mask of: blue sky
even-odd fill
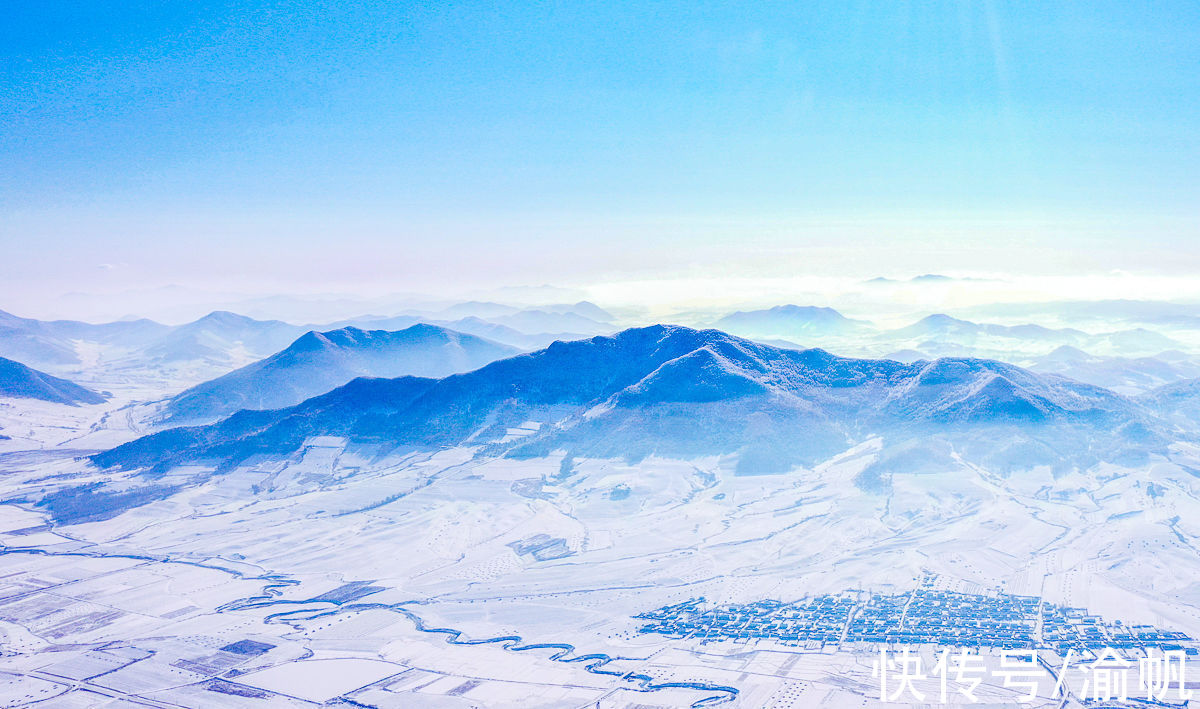
[[[510,3],[292,2],[47,2],[7,6],[0,36],[0,235],[9,256],[0,268],[7,289],[71,290],[128,287],[139,283],[250,284],[279,289],[381,287],[434,288],[448,284],[585,283],[617,279],[988,271],[1071,273],[1127,269],[1189,274],[1200,267],[1200,228],[1200,6],[1195,3],[1101,2]]]

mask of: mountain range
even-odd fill
[[[941,356],[969,356],[1002,357],[1009,354],[1044,354],[1052,347],[1071,346],[1111,355],[1149,355],[1182,347],[1179,342],[1163,334],[1142,328],[1100,333],[1091,333],[1071,328],[1050,328],[1035,324],[1005,325],[973,322],[938,313],[927,316],[909,325],[894,329],[880,329],[870,322],[848,318],[832,308],[794,305],[782,305],[766,309],[734,312],[712,321],[711,327],[766,343],[787,346],[789,342],[861,345],[869,344],[877,351],[913,349]]]
[[[48,321],[19,317],[0,310],[0,355],[51,371],[75,369],[82,365],[80,345],[103,345],[102,362],[154,366],[201,361],[218,367],[272,355],[309,330],[325,331],[347,326],[373,330],[400,330],[418,323],[433,324],[526,350],[541,348],[557,339],[573,339],[612,331],[612,315],[592,303],[583,301],[572,304],[548,305],[537,308],[519,308],[494,303],[466,302],[435,312],[411,312],[392,317],[363,316],[327,325],[298,325],[276,320],[261,320],[226,311],[214,311],[194,321],[173,326],[142,319],[97,324],[67,320]]]
[[[192,382],[279,351],[308,330],[325,331],[348,326],[371,330],[401,330],[418,323],[426,323],[477,336],[526,351],[540,349],[557,340],[579,339],[616,331],[611,314],[588,301],[526,308],[487,302],[468,302],[425,312],[412,311],[395,316],[362,316],[327,325],[296,325],[276,320],[259,320],[220,310],[187,324],[170,326],[143,319],[94,324],[68,320],[42,321],[0,313],[0,355],[68,377],[83,366],[82,356],[100,369],[129,371],[164,367],[182,372]],[[695,317],[688,322],[704,322],[725,332],[787,347],[827,346],[871,355],[912,349],[933,356],[966,356],[1021,361],[1048,353],[1052,348],[1067,345],[1105,356],[1143,356],[1183,347],[1179,342],[1156,331],[1137,329],[1095,334],[1069,328],[1056,329],[1030,324],[1012,326],[970,322],[939,313],[910,325],[892,330],[878,328],[870,322],[848,318],[832,308],[787,304],[765,309]],[[176,366],[194,363],[204,366],[184,368]]]
[[[1065,345],[1120,353],[1155,353],[1180,347],[1180,342],[1159,333],[1141,328],[1094,334],[1071,328],[1049,328],[1034,324],[1026,324],[1009,326],[968,321],[941,314],[933,314],[911,325],[879,334],[878,338],[896,344],[904,341],[927,340],[916,345],[918,349],[928,350],[946,347],[973,347],[984,338],[990,338],[1022,342],[1030,346]]]
[[[291,406],[345,384],[358,377],[394,377],[405,375],[436,377],[473,370],[495,360],[517,354],[516,348],[432,325],[417,324],[400,331],[365,330],[349,327],[323,332],[310,331],[276,354],[189,389],[170,399],[166,408],[167,419],[174,422],[208,421],[226,416],[242,409],[273,409]]]
[[[554,343],[542,350],[501,360],[470,372],[439,378],[356,379],[335,390],[281,411],[243,411],[213,425],[170,429],[94,456],[100,466],[164,468],[184,462],[219,461],[227,466],[256,455],[287,455],[317,435],[339,436],[364,446],[434,448],[471,445],[490,455],[539,456],[562,450],[575,455],[638,459],[651,455],[682,457],[737,454],[740,473],[778,472],[819,460],[873,435],[920,441],[953,435],[962,449],[1001,470],[1043,464],[1066,465],[1144,453],[1150,447],[1166,445],[1158,417],[1140,404],[1102,388],[993,361],[967,358],[912,362],[841,358],[818,349],[790,350],[766,346],[719,331],[657,325],[584,340]]]
[[[578,339],[598,334],[609,333],[615,329],[610,323],[612,316],[593,304],[584,301],[573,305],[550,306],[534,309],[517,309],[493,303],[465,303],[434,313],[408,313],[390,317],[370,317],[354,318],[334,324],[338,327],[349,326],[367,329],[400,330],[418,323],[426,323],[477,336],[524,350],[540,349],[556,340]]]

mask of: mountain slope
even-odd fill
[[[1145,405],[1165,417],[1185,425],[1200,425],[1200,378],[1193,378],[1167,384],[1148,391],[1137,399]]]
[[[1133,426],[1143,446],[1157,443],[1155,424],[1140,406],[1107,390],[986,360],[948,359],[911,363],[840,358],[820,350],[784,350],[758,344],[717,331],[658,325],[580,341],[557,342],[543,350],[495,362],[477,370],[440,379],[359,380],[286,410],[241,413],[213,426],[173,430],[141,439],[96,456],[99,465],[142,466],[210,459],[234,462],[256,453],[288,454],[312,435],[339,435],[359,444],[424,447],[479,445],[492,454],[527,456],[565,450],[584,455],[638,457],[655,454],[683,457],[735,453],[756,463],[746,472],[767,472],[818,459],[872,434],[911,437],[948,434],[980,436],[979,449],[987,454],[1018,439],[1042,438],[1093,456],[1120,449]],[[535,434],[513,441],[505,432],[531,420],[542,424]]]
[[[66,380],[49,375],[8,359],[0,358],[0,396],[19,398],[29,398],[70,405],[103,403],[107,398],[96,392]]]
[[[432,325],[418,324],[400,331],[364,330],[350,327],[319,333],[311,330],[281,352],[220,377],[193,387],[172,398],[166,409],[168,419],[178,422],[211,420],[223,417],[242,409],[273,409],[291,406],[345,384],[358,377],[395,377],[406,375],[437,377],[472,370],[498,359],[516,354],[518,349]]]
[[[1180,353],[1165,352],[1155,356],[1135,358],[1093,355],[1073,347],[1064,345],[1044,356],[1034,360],[1029,368],[1037,372],[1058,374],[1080,381],[1111,389],[1120,393],[1130,395],[1139,394],[1170,383],[1200,376],[1200,364],[1191,357]]]

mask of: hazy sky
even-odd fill
[[[1200,2],[899,2],[595,3],[215,2],[45,0],[6,4],[0,37],[0,305],[47,294],[174,283],[255,290],[464,291],[486,286],[668,280],[907,275],[924,272],[1052,274],[1200,273]]]

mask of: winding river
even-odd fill
[[[287,600],[280,598],[283,589],[298,585],[299,581],[280,574],[248,574],[238,569],[213,563],[178,560],[161,556],[120,553],[108,554],[90,551],[53,551],[44,549],[0,547],[0,556],[7,554],[123,559],[162,564],[179,564],[223,572],[241,580],[260,581],[264,583],[261,593],[224,604],[215,612],[256,609],[280,609],[265,616],[263,622],[293,624],[299,621],[367,610],[385,610],[397,613],[408,619],[418,631],[443,636],[446,643],[453,645],[496,645],[509,652],[525,652],[537,650],[553,650],[547,657],[553,661],[578,665],[588,673],[621,679],[630,684],[629,689],[646,692],[674,689],[694,690],[706,694],[690,705],[697,709],[733,701],[740,694],[736,687],[700,682],[655,682],[653,677],[645,674],[608,669],[610,664],[622,661],[641,661],[645,659],[594,653],[578,654],[574,645],[563,642],[525,643],[523,636],[513,635],[485,638],[465,638],[462,629],[429,626],[411,607],[422,605],[418,599],[394,604],[345,602],[327,599]]]

